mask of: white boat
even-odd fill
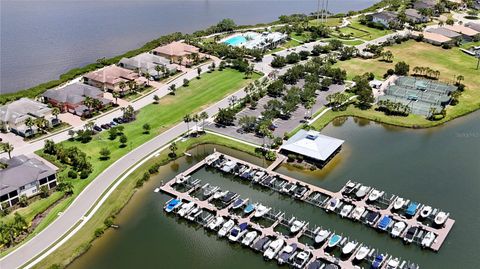
[[[246,246],[250,246],[257,236],[258,235],[257,231],[251,231],[247,233],[242,241],[242,244]]]
[[[269,260],[273,259],[284,245],[285,243],[283,239],[279,238],[270,243],[270,244],[264,253],[264,258],[268,260]]]
[[[358,243],[353,241],[349,241],[342,249],[342,254],[347,255],[349,255],[358,245]]]
[[[400,236],[400,235],[406,227],[406,226],[405,222],[401,221],[397,222],[396,222],[393,227],[391,232],[391,236],[395,238],[396,237]]]
[[[331,233],[327,230],[323,230],[319,231],[315,237],[315,239],[314,239],[316,244],[320,244],[322,242],[327,239],[330,234]]]
[[[370,251],[370,250],[367,246],[364,246],[360,247],[360,248],[355,255],[355,259],[359,261],[363,260],[367,256]]]
[[[297,185],[293,183],[292,183],[288,182],[290,183],[285,184],[282,189],[281,192],[284,193],[291,193],[296,189]]]
[[[259,204],[256,206],[256,210],[254,214],[254,217],[258,217],[257,218],[261,217],[267,213],[272,209],[261,204]]]
[[[215,192],[213,196],[213,199],[219,199],[224,196],[229,192],[227,191],[222,191],[218,190],[220,191]]]
[[[428,206],[424,206],[421,211],[420,214],[420,215],[422,218],[426,218],[429,217],[432,212],[432,207]]]
[[[449,216],[449,214],[442,211],[438,213],[435,217],[434,221],[436,225],[443,225],[448,218]]]
[[[293,256],[297,248],[297,244],[293,243],[291,244],[286,246],[280,251],[278,256],[277,258],[278,264],[282,265],[283,264],[287,263]]]
[[[254,182],[258,182],[265,174],[265,172],[264,171],[260,171],[256,173],[252,180]]]
[[[190,209],[190,212],[186,215],[186,219],[190,220],[194,220],[195,217],[198,211],[199,212],[201,209],[196,204],[191,211]]]
[[[234,227],[230,232],[228,239],[233,242],[237,242],[240,238],[248,232],[247,228],[248,226],[248,224],[246,223],[242,223],[237,226]]]
[[[424,247],[430,247],[432,244],[435,238],[435,234],[432,232],[428,232],[422,240],[421,244],[423,248]]]
[[[327,205],[327,211],[334,211],[337,207],[339,204],[339,199],[335,198],[331,198]]]
[[[368,199],[370,202],[374,202],[375,201],[385,193],[382,191],[378,191],[380,190],[373,189],[370,193]]]
[[[406,200],[400,197],[397,197],[394,203],[393,208],[396,210],[398,210],[402,208],[406,201]]]
[[[191,202],[184,204],[183,204],[178,212],[178,215],[182,217],[186,216],[188,212],[189,213],[192,210],[195,205],[195,204],[192,200]]]
[[[221,229],[218,232],[218,236],[221,237],[226,236],[227,233],[232,229],[235,224],[236,223],[232,220],[229,220],[223,224]]]
[[[395,257],[396,258],[391,258],[388,262],[386,266],[386,269],[397,269],[399,265],[399,259]]]
[[[358,198],[363,198],[367,194],[370,189],[370,187],[366,186],[361,186],[357,191],[355,194]]]
[[[223,224],[225,220],[224,219],[223,217],[219,216],[220,217],[216,217],[208,226],[208,228],[212,230],[216,230],[219,226]]]
[[[303,251],[299,253],[294,257],[293,262],[293,267],[296,268],[304,268],[306,264],[309,260],[311,256],[311,252],[307,250],[308,251]]]
[[[230,160],[228,161],[224,164],[224,165],[221,170],[224,172],[225,172],[229,173],[228,172],[232,171],[233,168],[237,165],[235,161]]]
[[[186,182],[187,180],[191,178],[190,174],[189,176],[185,176],[177,177],[176,182],[176,184],[182,184]]]
[[[355,208],[352,212],[350,217],[355,220],[359,220],[365,211],[366,209],[363,207],[359,206]]]
[[[295,220],[292,224],[292,226],[290,228],[290,232],[292,233],[296,233],[302,229],[302,228],[305,224],[305,221],[303,221]]]
[[[352,210],[353,209],[353,205],[348,204],[344,206],[341,211],[340,214],[341,217],[347,217]]]

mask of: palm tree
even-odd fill
[[[85,124],[85,129],[88,130],[92,131],[95,124],[93,121],[91,121]]]
[[[181,57],[180,55],[178,58],[178,62],[181,66],[182,65],[183,59],[182,55]]]
[[[145,71],[144,76],[147,80],[147,86],[149,86],[150,79],[151,75],[147,72],[146,73]]]
[[[120,96],[121,95],[117,92],[115,90],[112,94],[112,97],[115,98],[115,104],[118,105],[118,99]]]
[[[171,152],[171,156],[175,157],[176,155],[176,151],[178,150],[178,146],[177,146],[176,142],[172,142],[169,147],[169,148]]]
[[[189,124],[192,120],[192,118],[190,114],[186,114],[183,118],[183,120],[187,125],[187,132],[188,134],[190,130],[189,128]]]
[[[92,107],[94,106],[94,102],[92,97],[86,96],[83,102],[84,105],[87,106],[88,110],[89,110],[89,114],[91,114]]]
[[[123,96],[124,92],[125,87],[126,89],[127,84],[123,81],[122,80],[119,84],[119,88],[121,89],[121,93]]]
[[[168,89],[171,93],[173,95],[175,95],[176,87],[176,85],[175,84],[171,84]]]
[[[155,69],[157,72],[158,78],[160,78],[160,72],[163,71],[164,66],[160,65],[156,65],[155,68]]]
[[[131,80],[127,82],[127,85],[129,89],[129,91],[134,91],[135,93],[137,89],[135,81]]]
[[[456,78],[457,84],[461,84],[459,83],[464,80],[464,76],[462,75],[458,75]]]
[[[195,122],[195,129],[197,133],[198,131],[198,124],[197,126],[199,119],[200,121],[200,118],[198,114],[194,114],[192,118],[192,121]]]
[[[42,117],[41,117],[34,119],[35,124],[40,131],[41,129],[43,133],[44,132],[46,127],[48,123],[46,119]]]
[[[200,118],[202,121],[202,131],[204,131],[205,120],[209,118],[209,116],[207,112],[205,111],[203,111],[202,113],[201,111]]]
[[[13,145],[11,143],[7,142],[8,143],[3,143],[2,146],[3,150],[8,153],[9,159],[11,159],[11,153],[14,149]]]
[[[58,120],[58,116],[60,113],[60,109],[58,107],[54,107],[52,110],[52,115],[54,115],[56,119],[57,120]]]
[[[33,130],[32,128],[35,124],[34,119],[30,117],[28,117],[25,122],[25,124],[28,128],[29,126],[30,133],[33,134]]]

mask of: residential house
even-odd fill
[[[177,65],[173,64],[170,64],[170,60],[166,58],[156,55],[149,53],[143,53],[136,56],[129,58],[122,58],[118,65],[121,67],[132,70],[137,70],[143,74],[148,73],[152,78],[156,79],[160,79],[163,74],[155,69],[158,66],[162,66],[166,68],[166,72],[170,73],[175,73],[177,70]]]
[[[424,23],[429,21],[429,17],[427,16],[422,15],[418,10],[414,9],[407,9],[406,8],[405,13],[407,20],[414,24]]]
[[[26,98],[22,98],[9,104],[0,107],[0,123],[2,124],[2,128],[12,132],[23,137],[28,137],[34,134],[37,130],[37,126],[30,127],[25,124],[28,118],[36,119],[39,118],[43,118],[46,120],[48,127],[57,125],[61,122],[52,115],[52,109],[45,104]]]
[[[98,108],[102,108],[110,106],[112,104],[112,100],[104,98],[104,92],[97,88],[83,83],[77,82],[58,89],[52,89],[48,90],[43,94],[44,100],[54,106],[60,108],[62,112],[69,112],[77,115],[82,116],[89,113],[90,109],[84,104],[85,99],[89,97],[100,101],[101,106]]]
[[[41,188],[44,186],[49,190],[57,186],[57,178],[56,173],[58,168],[45,160],[41,160],[38,156],[34,157],[29,157],[25,155],[18,155],[20,156],[15,156],[10,159],[2,158],[0,162],[8,166],[0,171],[0,208],[8,208],[18,203],[21,196],[25,195],[28,198],[40,193]]]
[[[169,59],[172,63],[176,63],[184,65],[191,65],[194,61],[191,59],[189,59],[190,55],[198,55],[199,59],[205,58],[205,54],[200,53],[199,48],[182,42],[175,41],[166,45],[155,48],[152,52],[156,55]]]
[[[480,32],[480,23],[468,22],[470,23],[466,23],[465,26],[470,28],[476,31]]]
[[[456,32],[451,30],[444,27],[439,27],[435,28],[430,28],[425,31],[427,32],[434,33],[442,35],[451,39],[456,39],[458,40],[462,39],[462,35]]]
[[[434,9],[435,5],[437,4],[437,0],[418,0],[413,3],[413,8],[418,10],[423,9]]]
[[[303,129],[299,131],[281,146],[280,150],[286,154],[302,155],[306,161],[312,162],[318,165],[323,166],[339,152],[344,141],[339,139],[323,135],[316,131],[311,130],[309,131]]]
[[[416,37],[423,36],[423,41],[431,44],[440,46],[444,44],[450,44],[454,43],[453,39],[450,38],[440,34],[436,33],[429,32],[425,31],[426,32],[411,32],[412,36]]]
[[[449,30],[453,31],[460,34],[465,40],[470,41],[474,39],[480,35],[480,32],[473,29],[472,28],[457,24],[453,25],[445,25],[444,27]]]
[[[89,85],[99,88],[105,91],[118,92],[122,92],[128,90],[128,88],[123,89],[119,88],[122,82],[127,83],[131,80],[137,84],[143,84],[139,78],[138,74],[134,71],[113,65],[111,65],[84,75],[84,82]]]
[[[399,18],[398,20],[397,15],[395,12],[387,11],[383,11],[381,12],[375,13],[371,15],[372,17],[372,22],[377,23],[382,25],[386,28],[390,28],[392,24],[400,23],[399,22]]]

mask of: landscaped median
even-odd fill
[[[70,166],[62,164],[53,156],[39,151],[38,154],[51,161],[60,168],[58,176],[62,180],[68,180],[73,184],[74,194],[61,201],[51,210],[33,233],[38,233],[54,220],[60,211],[65,210],[86,186],[109,166],[132,150],[159,135],[181,121],[186,114],[199,112],[210,105],[216,103],[230,94],[239,90],[261,76],[254,73],[250,79],[245,79],[245,74],[229,68],[204,74],[199,79],[195,78],[190,82],[188,87],[182,87],[176,90],[174,95],[169,95],[161,98],[157,104],[151,104],[141,109],[138,114],[135,121],[123,125],[123,133],[127,138],[126,143],[120,143],[119,138],[111,139],[109,132],[105,131],[92,137],[91,141],[84,143],[77,140],[65,141],[59,144],[65,148],[76,147],[87,155],[92,167],[92,171],[86,179],[68,179],[68,172],[74,170]],[[59,192],[51,194],[48,198],[33,202],[28,207],[18,210],[26,219],[30,223],[34,217],[45,210],[52,204],[62,198]],[[111,152],[108,158],[101,158],[100,152],[104,147]],[[146,123],[151,127],[147,133],[143,127]],[[1,256],[8,254],[13,248],[3,252]],[[11,218],[7,215],[6,219]]]
[[[65,243],[39,263],[33,268],[61,268],[69,264],[77,257],[89,249],[93,240],[103,233],[107,227],[105,223],[111,222],[114,217],[126,204],[135,192],[139,185],[138,182],[143,180],[145,173],[149,174],[149,170],[154,166],[159,165],[166,165],[173,159],[169,157],[170,150],[167,148],[147,161],[130,174],[112,193],[105,201],[105,202],[87,223],[74,235]],[[212,134],[207,134],[196,138],[191,138],[183,142],[177,142],[177,157],[182,157],[186,151],[199,145],[211,144],[216,145],[223,146],[248,153],[255,156],[260,157],[260,155],[255,151],[255,147],[229,139]]]

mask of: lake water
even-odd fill
[[[162,35],[177,31],[192,32],[214,24],[224,18],[233,18],[237,24],[254,24],[276,20],[280,14],[309,13],[317,9],[317,0],[301,0],[297,1],[287,0],[203,0],[159,0],[155,1],[109,0],[92,1],[88,0],[67,1],[35,0],[1,0],[0,55],[0,93],[14,92],[53,79],[72,68],[83,66],[103,57],[110,57],[141,46],[145,43]],[[335,13],[361,9],[370,6],[379,0],[330,0],[330,10]]]
[[[478,159],[480,150],[480,111],[437,128],[421,130],[402,129],[357,119],[339,119],[325,128],[322,133],[346,140],[345,146],[329,165],[322,170],[314,172],[283,168],[278,168],[279,172],[331,190],[338,190],[350,179],[423,203],[449,211],[456,222],[450,234],[438,254],[415,245],[404,245],[401,240],[390,238],[387,234],[378,232],[362,224],[352,222],[331,214],[327,214],[322,210],[277,194],[248,186],[219,174],[203,170],[198,171],[195,176],[203,180],[239,193],[244,197],[249,197],[254,201],[259,201],[316,224],[324,226],[388,253],[420,264],[421,268],[480,268],[478,256],[480,249],[480,213],[478,207],[478,198],[480,194],[480,164]],[[153,193],[153,189],[164,179],[169,179],[192,165],[214,149],[210,146],[200,146],[191,151],[195,156],[183,158],[170,165],[161,168],[161,172],[139,191],[114,221],[120,225],[120,229],[108,231],[103,237],[96,241],[91,249],[71,265],[71,269],[88,268],[213,268],[278,268],[276,264],[264,262],[261,256],[245,248],[231,244],[186,222],[165,214],[162,208],[169,197],[163,194]],[[261,165],[262,161],[239,152],[217,147],[220,151]]]

